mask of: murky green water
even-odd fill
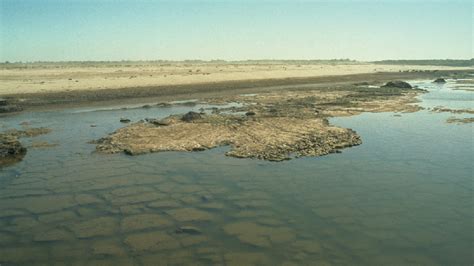
[[[370,114],[332,119],[332,123],[354,129],[363,137],[363,145],[347,149],[343,153],[316,158],[305,158],[277,163],[224,157],[225,148],[193,153],[170,152],[135,156],[94,154],[94,145],[85,143],[103,136],[122,125],[117,120],[123,116],[134,120],[185,112],[190,107],[175,107],[92,112],[80,109],[54,112],[25,113],[18,116],[1,118],[0,126],[11,128],[23,121],[30,121],[32,127],[40,126],[51,127],[54,132],[24,142],[45,140],[60,146],[44,149],[30,149],[23,161],[0,171],[0,264],[121,265],[202,264],[235,265],[473,265],[473,139],[472,124],[458,125],[444,123],[453,114],[421,112],[394,117],[392,113]],[[422,96],[424,106],[473,107],[472,93],[448,90],[450,83],[443,87],[420,81],[420,87],[428,87],[432,93]],[[176,228],[189,225],[182,233]]]

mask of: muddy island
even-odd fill
[[[0,133],[0,168],[14,164],[22,160],[27,152],[27,148],[22,145],[19,138],[26,137],[36,137],[36,136],[49,133],[51,130],[47,128],[29,128],[24,130],[10,129]]]
[[[239,103],[243,106],[208,110],[204,110],[200,113],[190,112],[180,115],[173,115],[162,119],[156,118],[147,118],[124,127],[95,142],[97,151],[105,153],[118,153],[123,152],[129,155],[138,155],[152,152],[173,151],[200,151],[226,145],[231,146],[226,155],[241,158],[252,158],[273,161],[280,161],[305,156],[318,156],[340,152],[341,149],[362,144],[360,136],[353,130],[334,126],[329,123],[328,118],[335,116],[344,116],[358,114],[362,112],[381,112],[388,111],[409,112],[418,111],[420,107],[410,104],[416,102],[414,97],[424,91],[405,86],[386,86],[354,85],[337,89],[333,88],[313,90],[305,90],[278,92],[220,97],[206,99],[206,103]]]
[[[127,127],[118,130],[109,136],[99,140],[97,150],[102,152],[111,153],[124,152],[130,155],[134,155],[152,152],[169,151],[199,151],[230,144],[231,150],[225,155],[242,158],[254,158],[275,161],[287,160],[292,157],[325,155],[343,148],[361,144],[360,138],[353,130],[329,126],[326,119],[302,119],[286,117],[254,117],[250,118],[231,115],[214,114],[210,115],[203,114],[191,121],[184,119],[189,113],[181,117],[177,116],[168,117],[169,125],[161,126],[145,122],[139,122]]]

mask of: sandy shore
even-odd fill
[[[156,78],[156,82],[152,82],[153,77],[148,77],[139,71],[141,67],[120,65],[114,66],[82,66],[57,65],[37,66],[25,69],[13,68],[0,70],[0,98],[5,98],[12,109],[28,110],[90,106],[101,106],[123,104],[138,104],[164,102],[178,100],[203,99],[232,96],[242,94],[308,89],[316,90],[321,89],[349,87],[356,83],[379,85],[391,80],[433,79],[441,77],[461,76],[474,73],[474,69],[462,67],[458,68],[433,66],[414,67],[410,66],[386,66],[362,64],[344,65],[287,65],[287,70],[275,69],[284,65],[213,65],[169,65],[163,66],[163,71],[168,70],[174,77],[166,81],[164,76]],[[211,68],[215,70],[214,75],[202,70]],[[159,68],[156,66],[149,66],[150,70]],[[100,85],[110,82],[110,86]],[[377,72],[380,70],[387,70],[387,72]],[[84,86],[87,82],[92,86]],[[16,86],[18,89],[10,89]]]
[[[232,64],[186,64],[182,63],[164,64],[119,64],[115,65],[105,64],[95,64],[83,66],[65,63],[52,65],[23,65],[19,67],[9,67],[4,64],[0,70],[0,95],[88,91],[94,91],[108,89],[151,87],[162,88],[168,86],[215,83],[235,81],[258,80],[336,76],[390,72],[395,73],[411,71],[458,70],[468,70],[469,68],[456,67],[426,66],[380,65],[359,63],[347,64]]]

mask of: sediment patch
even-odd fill
[[[19,140],[19,138],[24,137],[34,137],[40,135],[49,133],[52,129],[44,128],[30,128],[23,130],[11,129],[0,133],[0,168],[14,164],[22,160],[22,158],[27,154],[27,148],[24,147]]]
[[[343,148],[361,144],[360,138],[353,130],[329,126],[327,120],[320,118],[303,119],[287,117],[272,117],[250,118],[233,115],[224,115],[220,114],[208,115],[201,114],[199,118],[190,122],[186,122],[173,116],[167,119],[175,121],[167,126],[158,126],[144,122],[139,122],[118,130],[112,134],[98,141],[97,150],[106,153],[124,152],[131,155],[164,151],[199,151],[230,144],[231,150],[225,155],[243,158],[254,158],[275,161],[287,160],[292,157],[309,156],[319,156],[334,152]]]
[[[461,114],[465,113],[470,114],[474,114],[474,109],[470,108],[460,109],[453,109],[440,106],[436,106],[438,107],[435,107],[430,111],[435,112],[446,112],[456,114]]]
[[[462,124],[474,123],[474,117],[465,118],[461,118],[451,117],[446,120],[447,123]]]
[[[415,112],[422,108],[412,103],[418,102],[415,97],[423,90],[407,88],[352,86],[341,89],[331,88],[325,89],[276,92],[248,95],[241,95],[206,99],[208,103],[220,104],[232,102],[239,102],[243,106],[209,110],[213,114],[189,112],[183,115],[176,115],[161,119],[147,118],[140,122],[131,124],[95,142],[97,151],[107,153],[116,153],[123,152],[130,155],[167,151],[199,151],[229,144],[230,150],[225,155],[242,158],[251,158],[275,161],[280,161],[303,156],[319,156],[337,152],[344,148],[361,144],[360,136],[353,130],[330,125],[327,118],[334,116],[343,116],[359,114],[363,112]]]

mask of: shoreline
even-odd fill
[[[229,81],[175,85],[167,85],[136,87],[128,87],[113,89],[81,90],[53,92],[44,92],[13,94],[5,94],[0,96],[20,106],[26,111],[43,110],[93,106],[107,106],[121,104],[129,104],[147,102],[164,102],[174,100],[205,99],[219,97],[232,96],[249,93],[264,93],[282,90],[316,90],[324,88],[347,88],[358,83],[364,83],[372,85],[379,85],[391,80],[433,79],[439,77],[447,77],[453,75],[463,75],[474,73],[474,70],[443,70],[445,71],[415,72],[386,72],[328,76],[320,76],[300,78],[289,78]]]

